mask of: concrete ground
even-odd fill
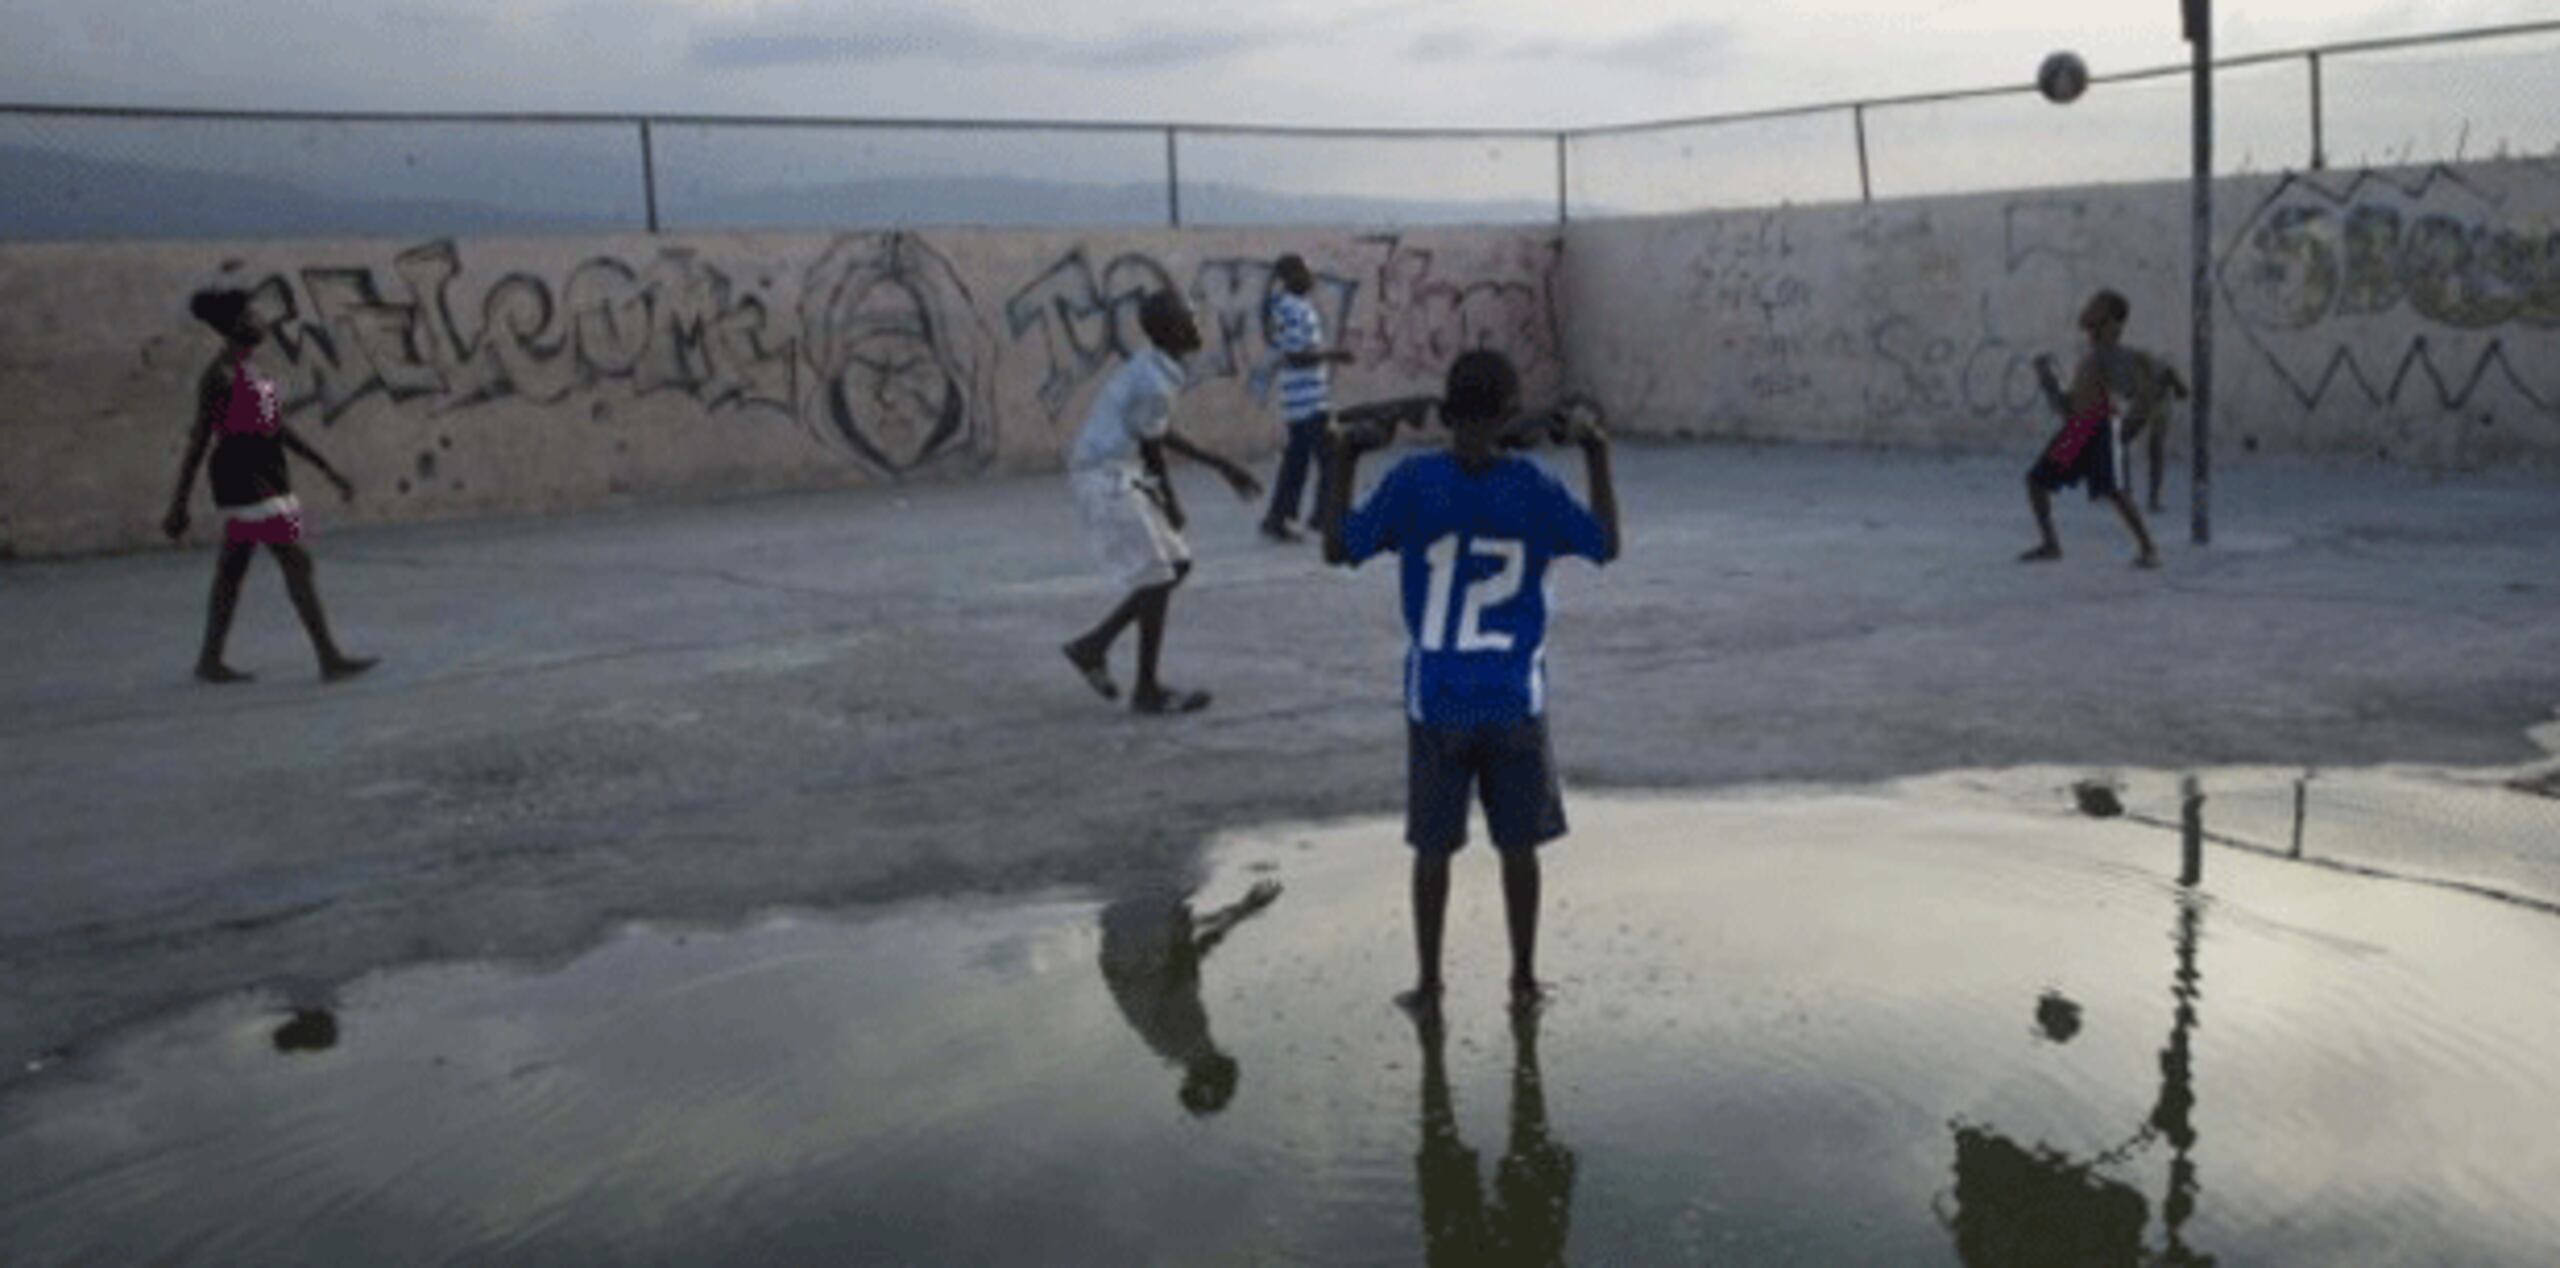
[[[321,586],[350,648],[387,657],[371,678],[323,689],[268,561],[253,573],[231,659],[260,681],[220,690],[188,681],[211,560],[201,552],[0,568],[0,806],[0,1053],[8,1066],[226,989],[268,982],[311,991],[382,965],[455,957],[565,958],[630,916],[719,923],[771,905],[824,908],[940,893],[1102,883],[1187,866],[1209,833],[1261,823],[1394,811],[1401,804],[1400,633],[1388,568],[1328,576],[1310,547],[1268,547],[1210,477],[1187,475],[1200,573],[1176,602],[1167,676],[1220,694],[1206,715],[1142,720],[1102,705],[1070,674],[1056,646],[1108,606],[1056,479],[948,485],[521,521],[337,532],[317,513]],[[2121,528],[2075,496],[2060,507],[2067,560],[2034,568],[2009,562],[2031,536],[2017,480],[2026,456],[1942,457],[1829,450],[1628,446],[1622,461],[1629,552],[1606,574],[1564,564],[1551,649],[1556,740],[1570,785],[1704,788],[1770,781],[1842,782],[2021,763],[2099,769],[2240,765],[2515,764],[2542,756],[2526,733],[2560,707],[2560,485],[2233,460],[2217,489],[2219,544],[2190,548],[2174,505],[2164,573],[2131,571]]]

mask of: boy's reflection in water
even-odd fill
[[[1413,1010],[1422,1050],[1421,1142],[1415,1159],[1429,1265],[1561,1265],[1564,1261],[1576,1160],[1573,1152],[1550,1137],[1536,1047],[1540,1009],[1525,1007],[1511,1010],[1515,1052],[1508,1147],[1495,1172],[1495,1197],[1489,1208],[1482,1191],[1477,1155],[1459,1138],[1445,1064],[1445,1027],[1437,1007]]]
[[[1269,906],[1282,893],[1279,883],[1264,880],[1234,904],[1195,921],[1186,894],[1156,893],[1117,900],[1102,911],[1101,969],[1114,998],[1129,1023],[1152,1050],[1185,1072],[1178,1099],[1189,1112],[1202,1117],[1222,1110],[1234,1096],[1240,1075],[1236,1060],[1219,1050],[1210,1034],[1201,993],[1200,967],[1210,951],[1241,922]]]

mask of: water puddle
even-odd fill
[[[1866,791],[1776,791],[1702,799],[1576,798],[1576,834],[1548,855],[1545,965],[1557,995],[1532,1019],[1506,1010],[1497,871],[1479,852],[1460,859],[1450,925],[1451,991],[1440,1027],[1419,1026],[1387,1002],[1411,975],[1403,854],[1394,822],[1244,833],[1220,844],[1191,891],[920,904],[853,921],[790,916],[715,935],[638,927],[557,972],[438,966],[360,980],[327,1006],[227,999],[28,1082],[0,1108],[0,1244],[9,1263],[1078,1263],[2547,1264],[2560,1240],[2559,920],[2547,909],[2383,873],[2454,860],[2461,884],[2522,889],[2533,850],[2560,841],[2560,801],[2486,781],[2315,773],[2302,800],[2306,852],[2356,869],[2290,862],[2298,771],[2207,776],[2203,881],[2182,887],[2177,779],[2138,773],[2113,779],[2118,815],[2082,814],[2071,771],[1949,776]]]

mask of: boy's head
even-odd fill
[[[1218,1113],[1233,1099],[1240,1077],[1239,1063],[1224,1053],[1212,1051],[1193,1059],[1187,1066],[1178,1097],[1185,1109],[1196,1117],[1204,1117]]]
[[[1274,265],[1274,274],[1286,290],[1293,295],[1304,296],[1310,294],[1314,285],[1314,278],[1309,266],[1302,256],[1292,253],[1280,256]]]
[[[1194,315],[1181,296],[1170,290],[1160,290],[1147,295],[1141,302],[1138,316],[1141,330],[1155,347],[1176,358],[1188,356],[1202,347],[1203,341]]]
[[[2111,289],[2104,289],[2092,296],[2081,313],[2079,326],[2097,343],[2110,346],[2120,339],[2129,317],[2129,302],[2119,293]]]
[[[1455,449],[1461,457],[1481,460],[1492,458],[1503,430],[1518,412],[1520,385],[1518,374],[1506,357],[1490,348],[1463,353],[1448,370],[1441,405],[1442,417],[1453,432]]]
[[[216,288],[199,291],[190,300],[189,313],[237,348],[254,348],[261,340],[262,334],[250,316],[251,296],[245,291],[234,288]]]

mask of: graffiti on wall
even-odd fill
[[[2541,410],[2560,414],[2560,227],[2507,215],[2498,196],[2449,168],[2438,167],[2410,180],[2368,171],[2338,189],[2310,176],[2288,176],[2250,218],[2217,268],[2220,290],[2240,329],[2306,411],[2334,398],[2359,404],[2463,410],[2489,385],[2501,383]]]
[[[1098,268],[1081,245],[1045,269],[1012,296],[1005,308],[1008,331],[1017,342],[1037,335],[1048,366],[1037,395],[1053,418],[1063,413],[1083,387],[1112,366],[1148,346],[1137,324],[1138,305],[1148,293],[1177,289],[1188,295],[1199,315],[1205,344],[1193,367],[1203,378],[1232,378],[1245,372],[1267,347],[1266,308],[1278,288],[1269,260],[1221,259],[1202,262],[1187,286],[1177,286],[1172,271],[1156,257],[1136,252],[1120,254]],[[1358,291],[1358,282],[1328,273],[1318,273],[1315,300],[1333,330],[1345,329]]]
[[[1361,238],[1358,247],[1372,257],[1355,277],[1317,262],[1314,300],[1336,343],[1370,366],[1408,375],[1437,376],[1462,350],[1499,347],[1530,370],[1561,364],[1561,340],[1553,297],[1561,244],[1525,242],[1486,269],[1454,271],[1435,249],[1410,245],[1399,234]],[[1205,345],[1193,365],[1203,380],[1243,376],[1269,352],[1268,303],[1279,290],[1269,259],[1220,258],[1201,262],[1184,282],[1157,256],[1125,252],[1099,265],[1082,245],[1068,252],[1012,295],[1005,307],[1006,327],[1015,342],[1036,343],[1047,366],[1037,396],[1053,418],[1064,414],[1090,382],[1146,344],[1135,317],[1144,295],[1169,288],[1187,295],[1200,317]]]
[[[398,253],[386,276],[366,266],[319,266],[268,276],[252,287],[254,315],[268,333],[290,413],[313,413],[329,424],[371,398],[448,413],[514,398],[551,406],[617,386],[641,397],[680,392],[709,413],[760,412],[801,423],[876,471],[895,475],[949,454],[988,455],[993,441],[994,376],[999,347],[951,263],[914,235],[883,233],[842,236],[800,277],[797,308],[778,297],[771,277],[748,285],[684,247],[666,247],[642,264],[611,255],[589,258],[558,279],[512,272],[473,292],[458,245],[438,240]]]
[[[1992,292],[1981,292],[1971,324],[1951,330],[1893,311],[1880,316],[1868,329],[1868,347],[1877,367],[1864,392],[1864,403],[1871,416],[1886,420],[1916,416],[1926,419],[1969,418],[1983,420],[2039,414],[2045,406],[2033,366],[2041,346],[2006,334]]]
[[[975,297],[949,260],[912,233],[885,233],[841,236],[803,279],[800,321],[801,357],[817,384],[805,416],[877,471],[900,475],[949,454],[989,458],[996,445],[998,340],[979,314]]]

